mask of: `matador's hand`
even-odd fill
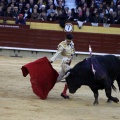
[[[50,63],[53,63],[53,61],[49,60]]]

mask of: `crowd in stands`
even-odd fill
[[[58,20],[62,28],[64,25],[65,21],[76,21],[78,20],[87,23],[101,23],[116,24],[120,24],[120,0],[75,0],[76,6],[76,8],[69,9],[69,7],[66,7],[65,4],[66,0],[1,0],[0,3],[0,16],[7,17],[5,18],[10,17],[18,20],[21,16],[24,20],[31,19],[36,19],[42,21],[54,21]]]

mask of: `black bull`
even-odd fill
[[[68,71],[69,75],[67,77],[66,75],[66,80],[68,87],[70,93],[75,93],[77,89],[81,87],[82,85],[86,85],[90,87],[94,94],[95,100],[93,104],[98,104],[98,94],[99,96],[98,90],[101,89],[105,89],[105,92],[108,99],[108,102],[113,101],[117,103],[118,101],[119,103],[119,99],[115,97],[112,97],[111,94],[112,88],[115,89],[115,86],[113,84],[115,80],[117,81],[119,88],[120,91],[120,59],[117,57],[113,55],[106,55],[104,56],[95,56],[86,59],[81,62],[77,63],[73,68]],[[94,74],[93,69],[94,68],[95,69],[95,73]],[[92,69],[92,64],[93,66],[94,67]]]

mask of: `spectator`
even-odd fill
[[[103,24],[107,24],[108,22],[108,17],[105,13],[102,20],[102,22]]]
[[[103,1],[102,5],[103,3],[103,9],[106,9],[106,1]]]
[[[50,21],[55,21],[56,20],[56,16],[54,12],[52,12],[47,16],[47,20]]]
[[[14,9],[15,6],[12,4],[10,6],[11,9],[10,12],[13,13]]]
[[[80,7],[78,7],[76,11],[77,16],[82,16],[83,14],[82,8]]]
[[[110,18],[112,18],[113,10],[114,9],[110,9],[109,12],[110,13],[106,15],[108,15],[108,23],[111,23]]]
[[[38,5],[36,3],[33,8],[33,10],[36,9],[39,14],[39,12]]]
[[[120,0],[117,0],[116,2],[116,6],[120,5]]]
[[[103,13],[103,5],[104,4],[100,3],[98,9],[98,11],[100,14]]]
[[[68,6],[67,8],[66,6],[63,11],[62,11],[65,16],[66,16],[69,10]]]
[[[89,8],[90,8],[91,2],[91,0],[86,0],[87,6]]]
[[[120,5],[118,5],[116,11],[116,12],[119,17],[120,13]]]
[[[102,21],[100,17],[98,12],[97,12],[94,17],[93,19],[93,23],[101,23]]]
[[[89,23],[93,21],[90,15],[90,12],[87,10],[84,18],[85,22],[85,23]]]
[[[65,2],[64,0],[54,0],[54,4],[57,8],[58,7],[60,3],[60,6],[63,6],[64,8]]]
[[[57,16],[59,23],[60,27],[64,28],[65,26],[66,20],[67,18],[64,13],[60,10],[58,13],[58,16]]]
[[[45,5],[42,5],[40,9],[39,7],[39,13],[46,12],[47,14],[47,11]]]
[[[27,8],[30,14],[32,14],[32,12],[30,8],[30,4],[28,2],[25,7]]]
[[[16,6],[19,6],[19,4],[22,4],[23,10],[26,4],[26,0],[18,0],[18,5]]]
[[[27,7],[24,8],[23,16],[24,14],[24,19],[30,19],[31,18],[31,14]]]
[[[47,15],[45,11],[44,11],[40,13],[38,17],[39,20],[46,21],[47,19]]]
[[[56,5],[55,7],[53,0],[47,0],[46,4],[46,8],[47,10],[50,9],[50,6],[53,5],[53,9],[56,9]]]
[[[57,4],[55,5],[57,10],[57,11],[62,10],[64,10],[64,4],[62,0],[58,0]]]
[[[102,12],[103,13],[99,12],[100,13],[100,17],[103,18],[106,13],[105,9],[104,8]]]
[[[78,13],[77,15],[77,19],[82,22],[86,20],[85,19],[83,16],[83,12],[81,8],[82,7],[78,7],[77,13]]]
[[[109,16],[110,7],[107,3],[106,8],[106,14]]]
[[[11,1],[12,0],[7,0],[7,4],[9,4]]]
[[[43,0],[39,0],[37,4],[38,5],[38,9],[39,11],[42,7],[43,4],[44,6]]]
[[[100,13],[98,12],[98,8],[94,8],[94,10],[91,14],[91,17],[95,18],[93,17],[97,14],[95,13]]]
[[[5,1],[3,0],[1,0],[0,5],[2,7],[2,11],[5,13],[7,9],[7,5]]]
[[[51,12],[55,12],[55,10],[53,8],[53,4],[51,4],[50,7],[51,8],[47,10],[47,17]]]
[[[11,0],[10,2],[9,0],[8,6],[14,5],[15,6],[16,5],[16,1],[15,0]]]
[[[16,18],[15,23],[17,24],[21,24],[25,25],[26,23],[25,19],[23,18],[23,14],[18,14],[20,15]]]
[[[117,0],[113,0],[115,7],[116,5]]]
[[[117,14],[116,12],[113,12],[111,17],[110,18],[110,23],[113,24],[117,24],[118,23],[118,19]]]
[[[95,0],[91,0],[91,5],[93,5],[96,9],[98,7],[96,3],[95,4]]]
[[[2,10],[2,6],[0,6],[0,16],[4,16],[4,12]]]
[[[92,4],[90,6],[90,13],[92,14],[94,12],[95,6],[96,5]]]
[[[83,6],[85,2],[85,0],[81,0],[79,4],[78,3],[78,7],[83,7]]]
[[[95,0],[95,3],[99,9],[100,4],[102,4],[103,0]]]
[[[103,0],[107,2],[105,3],[109,5],[112,3],[110,2],[114,0]]]
[[[8,17],[12,17],[11,8],[12,7],[8,7],[6,13],[5,11],[5,15],[4,16]]]
[[[114,9],[112,10],[115,11],[116,7],[113,1],[111,1],[110,8]]]
[[[82,8],[82,12],[83,16],[85,15],[87,7],[87,3],[84,3]]]
[[[67,19],[71,21],[72,21],[72,17],[71,10],[69,10],[67,14]]]
[[[57,20],[61,23],[63,23],[60,25],[63,25],[67,19],[67,15],[68,16],[68,20],[72,21],[75,20],[80,19],[78,20],[89,22],[92,20],[92,22],[94,21],[93,18],[95,18],[96,13],[99,13],[99,16],[102,20],[106,14],[108,19],[107,22],[113,23],[115,22],[111,22],[113,16],[118,19],[117,21],[119,21],[119,17],[120,19],[118,12],[119,14],[120,8],[120,0],[75,0],[77,5],[76,4],[77,8],[75,9],[73,9],[69,10],[69,7],[65,7],[65,0],[7,0],[3,0],[1,1],[0,2],[0,16],[4,16],[11,17],[11,13],[13,18],[16,18],[19,14],[23,14],[23,18],[25,19],[29,19],[31,18],[31,14],[35,13],[33,12],[34,8],[38,10],[36,11],[43,14],[39,14],[39,19],[44,20],[42,21],[46,20],[46,12],[48,17],[48,14],[49,16],[51,12],[54,12],[55,16],[57,16]],[[114,14],[114,15],[109,13],[112,11]],[[60,14],[62,10],[62,14],[60,16],[59,12]],[[45,19],[41,19],[41,17],[43,18]],[[65,20],[61,20],[61,18],[63,19]],[[86,10],[89,9],[89,11]],[[119,22],[117,22],[118,25]],[[64,18],[63,16],[64,14]],[[83,15],[80,15],[81,14]],[[63,22],[60,22],[61,21]]]
[[[75,0],[76,5],[77,7],[80,6],[81,0]]]
[[[73,7],[72,9],[68,11],[67,18],[69,21],[73,21],[78,18],[77,17],[77,16]]]
[[[29,0],[30,10],[31,14],[33,12],[34,6],[34,0]]]
[[[20,2],[18,8],[19,13],[23,13],[23,8],[24,10],[23,6],[22,2],[21,4]]]
[[[13,12],[12,11],[12,16],[13,18],[17,18],[17,17],[19,14],[18,8],[19,7],[15,6]]]
[[[117,5],[117,7],[115,11],[117,12],[120,11],[120,5]]]
[[[117,11],[117,24],[120,24],[120,11]]]
[[[37,9],[34,9],[32,14],[31,15],[31,19],[38,19],[39,13],[38,14]]]

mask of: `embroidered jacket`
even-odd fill
[[[55,61],[59,56],[60,55],[64,56],[62,57],[66,57],[70,58],[75,54],[75,50],[73,41],[71,41],[71,42],[68,46],[66,41],[67,40],[63,41],[58,45],[58,49],[54,56],[51,58],[51,61]]]

